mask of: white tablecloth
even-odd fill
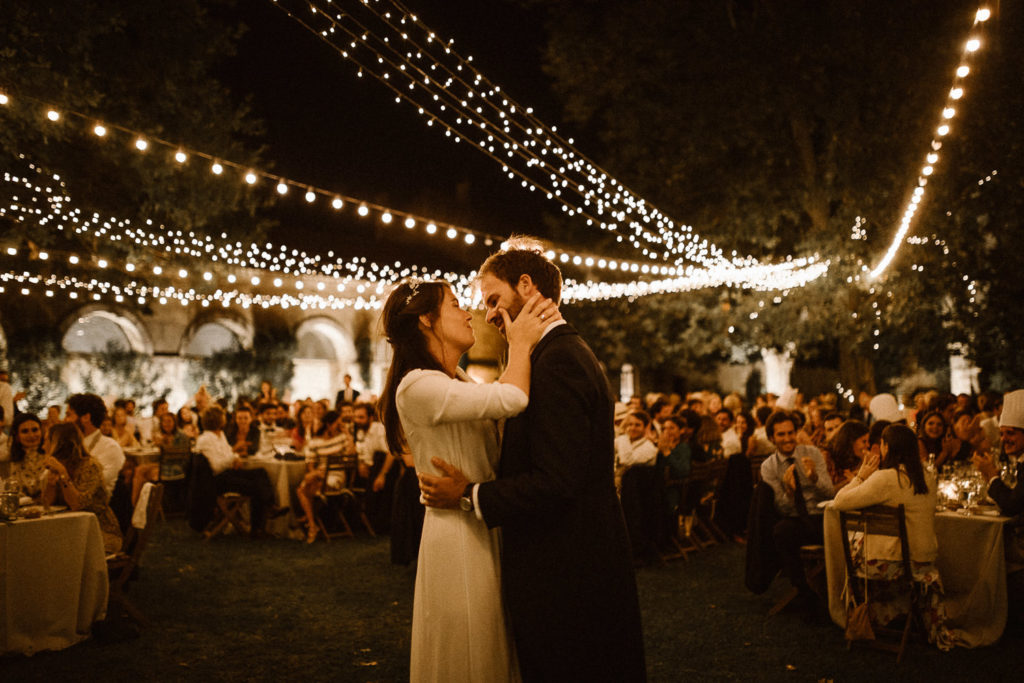
[[[75,512],[0,524],[0,653],[15,652],[29,654],[44,650],[59,650],[70,646],[88,637],[92,623],[105,615],[108,595],[108,577],[101,533],[96,516],[90,513]]]
[[[267,473],[275,493],[275,505],[279,507],[291,507],[291,495],[301,483],[306,471],[306,463],[302,461],[289,461],[254,456],[243,459],[244,467],[249,468],[263,468]],[[278,537],[301,539],[305,537],[302,529],[293,529],[295,517],[294,512],[290,512],[286,515],[268,520],[266,530],[271,534]]]
[[[993,644],[1004,631],[1007,615],[1006,571],[1003,528],[1009,518],[979,515],[967,516],[951,512],[943,512],[936,515],[936,530],[939,552],[936,562],[945,592],[944,601],[949,619],[947,625],[954,631],[958,645],[973,647]],[[842,595],[846,577],[846,571],[837,509],[826,508],[824,529],[826,565],[829,597],[829,609],[833,622],[845,628],[846,608]]]

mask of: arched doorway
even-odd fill
[[[294,398],[311,397],[315,399],[327,398],[333,401],[340,386],[342,376],[347,373],[353,376],[353,386],[360,390],[364,389],[357,362],[357,353],[351,334],[330,317],[314,317],[304,320],[297,328],[295,334],[297,348],[294,363],[294,374],[291,387]]]

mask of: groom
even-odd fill
[[[502,567],[505,603],[524,681],[606,680],[611,681],[643,681],[646,675],[638,600],[627,535],[613,482],[613,401],[606,378],[591,350],[572,327],[560,320],[549,326],[533,351],[529,407],[505,424],[498,479],[490,482],[470,483],[461,472],[440,460],[433,461],[445,476],[419,475],[426,504],[437,507],[457,507],[484,520],[489,527],[502,526],[503,542]],[[533,242],[512,239],[508,248],[489,257],[481,267],[478,281],[486,311],[486,320],[503,332],[502,308],[514,319],[535,292],[557,303],[560,299],[562,275]]]

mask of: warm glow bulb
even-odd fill
[[[257,276],[253,276],[250,281],[253,286],[259,285],[260,283],[260,278]]]
[[[467,233],[464,238],[465,243],[468,245],[472,245],[475,241],[475,237],[473,234]]]
[[[426,225],[426,230],[428,234],[435,234],[437,230],[437,226],[433,223],[428,223],[427,227]]]
[[[77,256],[73,255],[69,257],[69,262],[73,265],[78,263],[79,262],[79,258]]]
[[[364,217],[368,215],[369,211],[369,210],[365,205],[362,205],[358,208],[357,212],[360,216]]]
[[[332,207],[337,210],[340,210],[344,204],[341,198],[335,197],[332,202]]]
[[[407,217],[405,221],[404,220],[404,224],[407,229],[411,229],[415,227],[416,222],[414,221],[416,220],[411,217]]]
[[[392,221],[392,214],[385,211],[381,216],[381,221],[385,224],[390,224]]]
[[[162,268],[159,266],[154,266],[153,269],[153,274],[158,275],[162,274]]]
[[[47,113],[47,117],[50,121],[55,122],[60,119],[60,114],[56,111],[51,109]]]
[[[312,203],[315,199],[316,197],[315,193],[311,190],[308,190],[305,195],[305,199],[308,203]]]
[[[927,160],[929,164],[933,164],[937,162],[938,160],[938,155],[934,153],[930,153],[926,156],[926,160]]]
[[[179,277],[183,278],[187,277],[188,273],[187,270],[183,269],[179,269],[178,274]]]
[[[944,136],[948,134],[950,129],[948,125],[942,125],[936,131],[939,136]]]
[[[922,174],[926,176],[928,176],[932,174],[934,170],[932,166],[926,166],[922,168]]]
[[[106,135],[107,130],[104,126],[100,124],[96,124],[93,130],[94,134],[98,136],[98,137],[102,137]]]
[[[215,162],[211,167],[211,171],[216,175],[222,174],[223,170],[223,166],[219,163]]]
[[[211,273],[207,271],[203,273],[203,279],[206,281],[211,281],[212,279],[212,273]]]
[[[967,65],[962,65],[957,68],[956,75],[961,78],[966,77],[970,73],[970,69]]]
[[[453,239],[458,236],[457,235],[457,231],[453,228],[449,228],[446,233],[446,235],[449,239]]]
[[[9,100],[8,96],[6,94],[0,93],[0,105],[4,105],[8,104]]]
[[[135,147],[140,151],[145,151],[148,147],[148,142],[142,138],[138,138],[135,142]]]
[[[181,163],[185,163],[188,157],[186,153],[180,150],[176,152],[175,157],[176,162]]]
[[[277,192],[281,195],[285,195],[288,191],[287,185],[283,182],[279,182],[276,187]]]
[[[950,90],[949,97],[954,100],[958,100],[962,97],[964,92],[962,88],[957,87]]]
[[[955,115],[955,109],[951,107],[943,109],[942,115],[944,119],[952,119]]]
[[[973,52],[977,51],[980,47],[980,40],[976,39],[972,39],[967,42],[966,47],[967,52]]]
[[[990,18],[991,14],[990,10],[987,8],[982,8],[977,11],[976,16],[976,21],[980,22],[984,22]]]
[[[245,180],[249,185],[255,184],[257,180],[257,176],[252,172],[248,172],[245,176]]]

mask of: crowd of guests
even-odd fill
[[[671,553],[675,535],[682,533],[680,520],[700,512],[701,503],[714,500],[710,521],[739,543],[749,543],[747,585],[758,592],[766,589],[779,569],[798,591],[797,603],[809,616],[821,611],[820,599],[808,583],[800,553],[801,546],[822,543],[822,504],[849,510],[880,504],[905,507],[911,557],[916,571],[925,576],[939,554],[934,525],[937,499],[937,477],[943,468],[974,467],[986,481],[988,494],[1005,516],[1024,513],[1024,391],[957,396],[926,390],[913,395],[903,408],[892,394],[862,395],[844,410],[835,394],[815,397],[806,402],[800,392],[790,389],[781,396],[761,395],[748,407],[740,396],[700,392],[685,396],[652,395],[616,405],[616,481],[638,562],[658,561]],[[1008,562],[1011,618],[1024,619],[1024,567]],[[693,467],[719,460],[727,461],[711,490],[683,486]],[[899,548],[869,546],[872,562],[895,558]],[[941,615],[932,614],[932,637],[941,641]]]
[[[9,402],[0,401],[0,476],[4,487],[38,503],[94,512],[99,520],[108,553],[121,550],[121,539],[146,482],[183,479],[187,466],[169,458],[150,461],[135,456],[143,452],[200,454],[208,467],[214,494],[234,492],[250,497],[251,535],[266,536],[268,519],[295,511],[293,524],[304,528],[307,543],[318,538],[316,499],[324,487],[358,487],[365,492],[364,508],[377,533],[391,530],[393,512],[400,520],[393,538],[393,560],[406,565],[416,558],[422,514],[411,457],[391,455],[373,402],[363,401],[347,375],[333,405],[329,399],[282,401],[269,382],[263,382],[258,396],[238,400],[234,405],[211,396],[204,387],[175,412],[164,398],[152,402],[150,415],[138,415],[136,400],[121,397],[108,403],[94,393],[72,395],[64,406],[48,406],[45,419],[16,407],[23,395],[12,392],[6,375],[0,379],[0,400],[6,387]],[[279,506],[266,469],[245,466],[246,459],[256,456],[306,460],[306,474],[287,504]],[[356,465],[350,482],[334,472],[325,478],[325,456],[338,453],[353,457]],[[193,503],[206,507],[194,518],[210,520],[216,497],[189,496]]]

